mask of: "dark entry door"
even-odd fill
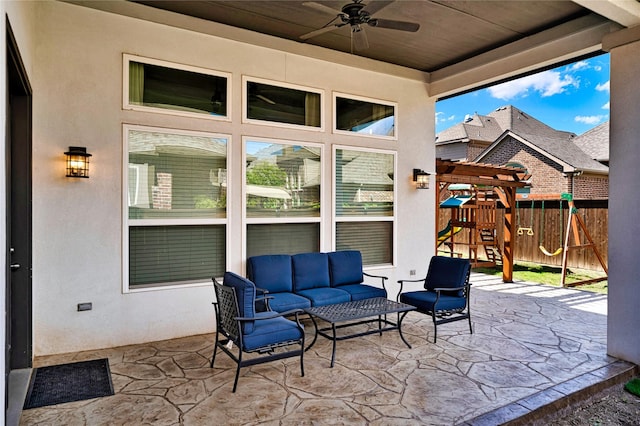
[[[7,169],[6,176],[7,186],[6,190],[7,216],[6,226],[7,244],[6,297],[6,375],[15,369],[31,367],[32,359],[32,277],[31,273],[32,255],[31,204],[32,190],[31,157],[32,135],[32,98],[30,85],[10,27],[7,22],[6,52],[7,58],[6,86],[7,90],[7,138],[6,147]]]

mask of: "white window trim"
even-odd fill
[[[398,125],[398,103],[396,102],[389,101],[366,97],[343,93],[341,92],[333,92],[332,101],[333,118],[332,131],[335,134],[347,135],[351,136],[384,140],[397,141],[399,132]],[[337,109],[336,105],[337,97],[345,98],[365,102],[366,102],[394,107],[394,136],[376,135],[371,135],[337,129]]]
[[[327,186],[324,179],[325,151],[325,145],[303,141],[284,140],[250,136],[243,136],[242,143],[242,222],[242,233],[241,238],[242,244],[242,262],[246,264],[247,254],[247,249],[248,225],[259,224],[300,223],[319,223],[319,228],[320,242],[319,240],[320,251],[324,246],[324,221],[322,219],[326,216],[325,212],[327,207],[323,201]],[[246,176],[247,167],[246,156],[247,156],[246,147],[248,141],[255,142],[260,142],[296,146],[306,146],[320,148],[320,179],[321,185],[319,197],[320,199],[320,211],[319,216],[299,217],[253,218],[247,217]]]
[[[123,110],[137,111],[151,113],[204,119],[209,120],[232,122],[232,74],[228,72],[219,71],[166,61],[144,57],[123,53]],[[133,61],[146,64],[154,65],[202,74],[205,74],[218,77],[223,77],[227,79],[227,116],[210,115],[209,114],[183,111],[167,108],[158,108],[147,106],[129,104],[129,63]]]
[[[336,251],[336,235],[338,222],[393,222],[393,239],[392,264],[387,264],[365,265],[364,269],[377,269],[397,266],[397,240],[398,230],[397,215],[398,203],[397,176],[398,158],[397,151],[341,145],[333,145],[332,156],[332,193],[331,197],[332,239],[332,250]],[[378,216],[374,215],[358,216],[338,216],[336,211],[337,185],[336,179],[337,173],[336,160],[337,157],[336,150],[343,150],[378,153],[393,155],[394,160],[393,207],[393,214],[390,216]]]
[[[151,284],[137,288],[130,288],[129,283],[129,227],[134,226],[153,226],[204,225],[225,225],[226,254],[225,263],[228,269],[230,258],[229,219],[232,215],[230,197],[227,195],[226,218],[206,218],[198,219],[194,218],[140,219],[129,219],[128,198],[128,185],[129,159],[128,140],[129,130],[169,133],[191,136],[200,136],[218,138],[225,138],[227,142],[227,189],[231,186],[228,179],[232,176],[232,161],[231,157],[232,135],[226,134],[194,131],[138,125],[123,123],[122,190],[122,248],[122,290],[124,294],[195,287],[210,286],[210,279],[184,284]]]
[[[325,128],[325,94],[324,90],[300,85],[265,79],[243,75],[242,78],[242,123],[293,129],[300,129],[308,131],[320,132],[324,132]],[[312,93],[316,93],[320,95],[320,127],[292,124],[265,120],[251,119],[247,117],[248,97],[247,83],[253,82],[275,86],[284,88],[304,91]]]

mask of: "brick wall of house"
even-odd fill
[[[607,175],[594,175],[584,174],[574,178],[574,190],[573,194],[575,199],[608,199],[609,187],[609,180]]]
[[[548,158],[528,147],[512,137],[508,137],[495,149],[488,155],[482,159],[482,163],[488,163],[498,165],[503,165],[508,162],[516,162],[522,164],[532,176],[531,179],[531,194],[538,194],[570,192],[570,182],[569,178],[563,176],[561,166],[552,161]]]
[[[153,209],[171,209],[172,205],[172,174],[159,172],[156,177],[157,181],[157,185],[153,185],[152,189]]]
[[[467,148],[467,161],[474,161],[491,143],[475,141],[469,141]]]

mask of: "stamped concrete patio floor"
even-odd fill
[[[213,334],[107,349],[43,357],[35,359],[35,367],[96,358],[108,357],[115,391],[113,396],[22,411],[20,424],[93,425],[111,424],[196,425],[247,424],[288,425],[311,424],[427,424],[431,425],[472,424],[498,424],[531,412],[577,390],[608,380],[630,365],[606,355],[606,296],[573,289],[566,289],[521,282],[507,284],[487,275],[473,274],[471,299],[474,333],[469,335],[468,322],[460,321],[440,326],[437,345],[433,343],[433,326],[430,318],[415,312],[408,313],[402,329],[413,349],[406,347],[395,331],[338,342],[335,368],[329,368],[332,344],[321,336],[313,348],[305,354],[305,376],[301,377],[297,357],[242,369],[236,394],[231,393],[236,365],[223,353],[218,353],[214,369],[208,367],[214,341]],[[306,320],[307,342],[311,342],[312,324]]]

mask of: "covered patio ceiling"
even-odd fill
[[[342,22],[338,15],[344,6],[350,4],[350,0],[331,1],[275,0],[250,1],[244,0],[130,0],[143,8],[138,11],[153,21],[159,19],[148,8],[154,8],[215,22],[308,45],[313,45],[416,70],[427,74],[432,96],[443,96],[539,69],[600,51],[600,42],[604,34],[640,24],[640,2],[620,0],[594,1],[584,0],[564,1],[457,1],[435,0],[356,0],[374,18],[420,24],[416,32],[361,25],[367,36],[369,48],[354,49],[350,22],[338,27]],[[304,41],[299,37],[324,27],[333,27]],[[110,2],[76,2],[94,7],[105,7],[93,4]]]

